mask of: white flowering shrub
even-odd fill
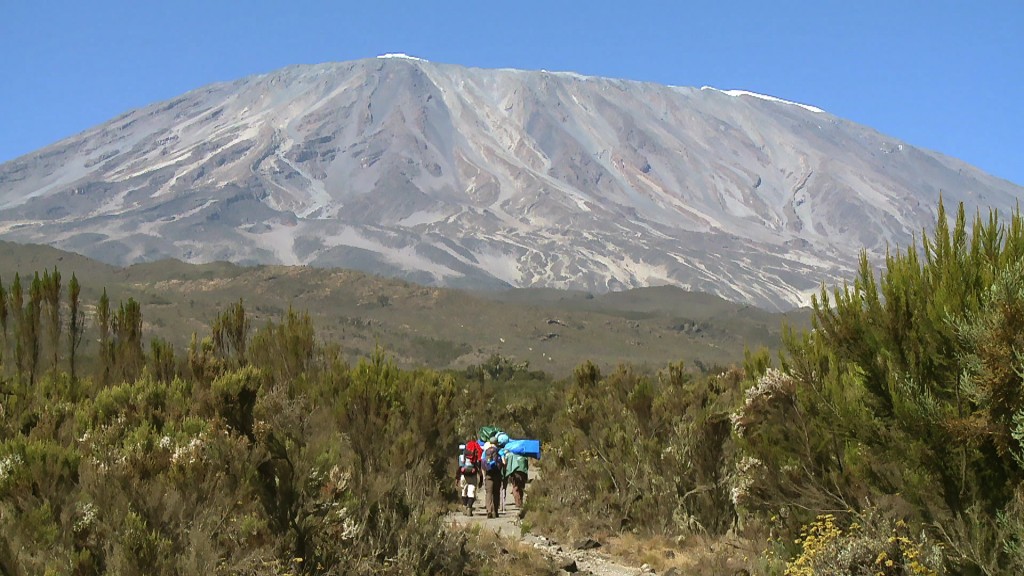
[[[781,403],[792,402],[795,391],[795,383],[792,377],[775,368],[768,368],[764,374],[755,381],[744,393],[744,401],[742,407],[732,413],[729,417],[735,434],[742,438],[748,427],[757,422],[768,411],[772,410],[772,403]]]

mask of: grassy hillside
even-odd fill
[[[242,298],[257,327],[267,320],[277,320],[290,306],[310,313],[322,339],[339,342],[348,357],[364,356],[380,344],[401,364],[459,368],[480,363],[495,353],[561,377],[587,359],[607,368],[625,362],[640,366],[662,367],[666,362],[683,360],[690,366],[730,365],[742,357],[744,347],[778,347],[783,320],[797,326],[807,326],[808,314],[800,310],[785,316],[670,287],[649,288],[600,295],[544,289],[524,289],[475,293],[430,287],[343,270],[276,266],[242,267],[226,263],[196,265],[170,260],[117,268],[49,247],[0,242],[0,278],[8,286],[15,273],[28,274],[57,266],[67,282],[74,271],[83,287],[83,300],[91,311],[105,286],[113,303],[131,297],[141,302],[146,336],[159,336],[181,347],[193,331],[206,334],[209,322],[228,305]]]

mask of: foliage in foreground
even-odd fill
[[[463,533],[449,531],[442,523],[451,489],[448,456],[478,393],[437,372],[398,370],[381,352],[351,368],[315,340],[308,317],[294,312],[250,335],[241,302],[216,321],[211,337],[195,339],[186,359],[175,360],[173,351],[156,341],[146,359],[114,331],[102,336],[98,377],[78,379],[56,368],[37,378],[12,369],[6,379],[0,431],[0,572],[7,574],[280,574],[477,574],[484,567]],[[132,358],[149,363],[135,379],[118,378]]]
[[[733,524],[733,510],[729,502],[728,464],[732,459],[730,452],[728,409],[738,389],[740,373],[730,372],[713,378],[696,378],[676,363],[653,377],[623,366],[605,378],[592,363],[577,368],[575,378],[564,394],[562,414],[554,424],[545,457],[543,480],[533,492],[529,510],[537,511],[535,521],[551,530],[568,530],[577,534],[639,529],[661,534],[677,534],[698,531],[720,534]]]
[[[863,525],[858,522],[851,523],[845,530],[836,524],[836,518],[830,514],[823,514],[801,531],[801,537],[795,541],[800,547],[800,552],[786,565],[785,576],[841,576],[861,574],[875,576],[937,576],[943,572],[944,560],[941,548],[930,540],[925,533],[913,534],[904,521],[894,521],[869,515]]]
[[[138,306],[101,303],[97,316],[100,348],[96,376],[82,379],[59,368],[61,346],[69,361],[81,336],[60,338],[61,314],[49,302],[60,292],[57,274],[34,278],[26,291],[18,277],[0,306],[6,381],[0,435],[0,570],[9,573],[282,573],[471,574],[506,568],[473,552],[464,535],[445,531],[440,521],[450,492],[449,448],[483,420],[546,442],[542,477],[529,491],[527,521],[553,534],[586,535],[629,532],[679,539],[740,534],[768,545],[758,559],[725,558],[720,566],[747,568],[758,574],[1008,575],[1024,573],[1024,223],[1017,213],[1008,224],[977,219],[969,234],[962,208],[951,229],[941,208],[937,230],[921,247],[890,255],[879,278],[863,257],[857,281],[815,300],[814,331],[790,335],[776,366],[767,353],[749,353],[744,368],[698,377],[675,364],[654,375],[624,365],[606,376],[587,362],[564,387],[546,387],[543,377],[494,357],[462,379],[429,371],[401,371],[379,354],[351,368],[331,348],[317,344],[308,316],[293,313],[251,335],[240,303],[217,318],[209,338],[195,338],[184,359],[158,340],[143,354]],[[529,384],[526,396],[505,395],[501,408],[482,392],[487,382],[509,385],[518,378]]]
[[[530,504],[535,523],[571,533],[628,531],[682,538],[692,534],[722,535],[730,531],[773,542],[777,562],[764,564],[762,573],[779,573],[787,569],[794,574],[942,574],[1024,574],[1024,317],[1024,220],[1016,213],[1008,224],[977,218],[969,233],[962,207],[950,228],[941,205],[935,238],[924,238],[923,249],[891,254],[879,278],[863,256],[856,282],[815,299],[813,331],[789,334],[777,368],[767,353],[748,354],[744,370],[695,379],[674,366],[657,375],[639,374],[626,367],[604,377],[591,365],[582,365],[561,400],[561,415],[552,429],[544,480]],[[829,514],[829,545],[812,554],[800,533],[822,536],[816,525]],[[825,557],[850,559],[845,569]]]
[[[860,275],[854,284],[822,295],[815,303],[814,332],[791,336],[779,370],[763,366],[735,419],[738,441],[747,463],[747,488],[740,496],[741,515],[783,518],[789,535],[821,513],[835,513],[837,525],[848,526],[878,509],[928,533],[944,545],[949,566],[960,574],[1024,574],[1024,521],[1019,513],[1024,502],[1024,251],[1024,220],[1016,213],[1008,225],[978,217],[969,233],[962,207],[950,229],[941,206],[934,239],[925,238],[921,255],[913,248],[890,256],[879,279],[862,258]]]

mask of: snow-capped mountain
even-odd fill
[[[932,227],[940,193],[948,205],[1009,211],[1024,190],[943,155],[918,149],[810,106],[743,91],[674,87],[565,73],[476,69],[428,62],[399,54],[351,62],[299,66],[198,89],[172,100],[133,111],[83,133],[0,166],[0,236],[12,240],[45,243],[117,264],[162,258],[351,267],[428,283],[461,286],[551,286],[601,291],[668,283],[778,310],[800,304],[822,283],[849,276],[861,248],[878,257],[890,246],[907,246],[922,229]]]

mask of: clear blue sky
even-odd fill
[[[814,105],[916,145],[951,155],[1024,186],[1024,0],[872,0],[586,1],[345,1],[179,0],[159,2],[133,1],[5,0],[0,7],[0,163],[139,107],[215,81],[230,80],[292,64],[350,60],[401,51],[434,61],[484,67],[561,70],[679,85],[751,90]]]

